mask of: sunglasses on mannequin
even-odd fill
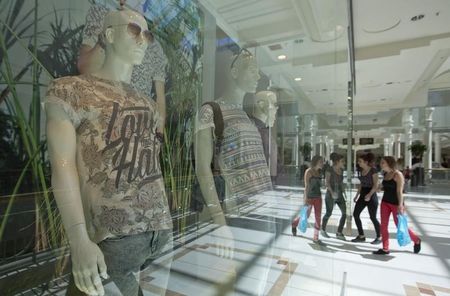
[[[149,30],[145,30],[143,31],[141,27],[138,24],[129,22],[128,24],[109,26],[110,27],[116,27],[123,26],[127,26],[127,31],[129,35],[136,39],[142,34],[144,38],[145,41],[150,44],[151,43],[152,43],[154,39],[153,35]]]
[[[242,48],[235,56],[231,64],[230,68],[234,68],[233,67],[235,63],[239,57],[239,56],[244,55],[246,57],[250,57],[254,55],[251,52],[245,48]]]

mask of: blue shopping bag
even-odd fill
[[[408,245],[411,241],[411,240],[408,229],[408,220],[406,215],[398,214],[397,236],[397,241],[400,246],[404,246]]]
[[[308,214],[307,214],[309,206],[308,205],[304,205],[301,209],[299,219],[300,217],[300,221],[298,225],[298,229],[303,233],[305,233],[307,229],[308,223]]]

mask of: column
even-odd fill
[[[397,161],[401,158],[401,134],[396,134],[395,139],[395,157]]]
[[[384,138],[384,156],[389,156],[390,154],[389,155],[390,145],[390,138]]]
[[[325,160],[329,160],[329,154],[330,156],[329,147],[329,141],[328,136],[324,136],[324,156]]]
[[[329,149],[329,154],[333,153],[334,151],[334,139],[329,139],[329,147],[330,151]]]
[[[426,139],[425,144],[427,148],[425,155],[425,162],[424,160],[425,168],[425,181],[428,185],[429,184],[432,178],[432,150],[433,134],[432,130],[433,124],[433,117],[434,107],[426,107],[425,110],[425,125],[426,129],[425,138]]]
[[[296,163],[299,169],[301,165],[302,165],[304,160],[304,153],[299,151],[302,146],[303,148],[304,141],[303,136],[304,138],[303,129],[303,123],[302,119],[304,119],[300,116],[296,116],[297,126],[297,145],[298,149],[297,154],[297,161]]]
[[[316,140],[317,122],[316,115],[312,115],[312,117],[310,125],[310,133],[311,139],[310,141],[312,150],[311,153],[311,158],[317,154],[316,144]]]
[[[394,156],[394,135],[391,135],[389,143],[389,156]]]
[[[408,149],[411,144],[412,144],[413,132],[414,121],[413,119],[412,110],[410,109],[406,109],[408,110],[404,110],[403,120],[403,124],[405,131],[405,150],[404,154],[405,156],[404,163],[405,169],[407,166],[411,168],[412,164],[412,154],[410,150]]]
[[[324,156],[324,149],[323,140],[323,136],[319,136],[318,138],[317,136],[317,140],[319,148],[318,155],[322,156],[323,158]]]
[[[434,162],[441,164],[441,147],[440,138],[440,134],[436,133],[434,135],[434,153],[435,159],[434,157]]]

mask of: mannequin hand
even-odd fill
[[[398,212],[402,215],[406,214],[405,213],[405,209],[404,205],[399,205],[398,208]]]
[[[225,225],[216,230],[217,235],[216,240],[216,255],[221,257],[224,258],[232,259],[234,255],[234,237],[229,227]]]
[[[98,295],[102,296],[105,294],[100,276],[105,279],[108,278],[107,272],[107,268],[105,263],[103,254],[98,246],[90,240],[82,240],[71,244],[72,270],[76,286],[77,286],[79,290],[89,295]]]
[[[358,195],[354,197],[353,201],[356,202],[357,202],[358,198]]]
[[[370,201],[372,196],[373,195],[367,194],[364,199],[366,202]]]

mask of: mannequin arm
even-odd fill
[[[213,156],[213,142],[211,129],[207,128],[199,131],[196,135],[194,145],[196,164],[196,172],[201,191],[202,192],[209,211],[215,223],[221,225],[226,225],[225,218],[222,211],[217,193],[211,169],[211,163]]]
[[[80,191],[78,172],[76,166],[76,135],[75,130],[66,113],[57,104],[47,104],[47,133],[49,153],[52,169],[52,182],[53,190],[56,202],[61,215],[63,224],[67,234],[71,251],[73,267],[73,273],[76,285],[83,292],[93,295],[104,295],[103,287],[99,275],[99,270],[103,277],[107,277],[106,272],[106,267],[102,253],[96,244],[90,240],[86,229],[85,220]]]
[[[216,251],[218,256],[232,258],[234,253],[234,238],[232,232],[226,224],[225,217],[222,210],[216,190],[213,176],[211,170],[211,163],[213,156],[213,142],[211,128],[207,128],[199,131],[196,135],[194,145],[196,164],[196,172],[201,191],[202,191],[208,210],[215,224],[224,225],[216,231],[217,239],[217,247]]]

